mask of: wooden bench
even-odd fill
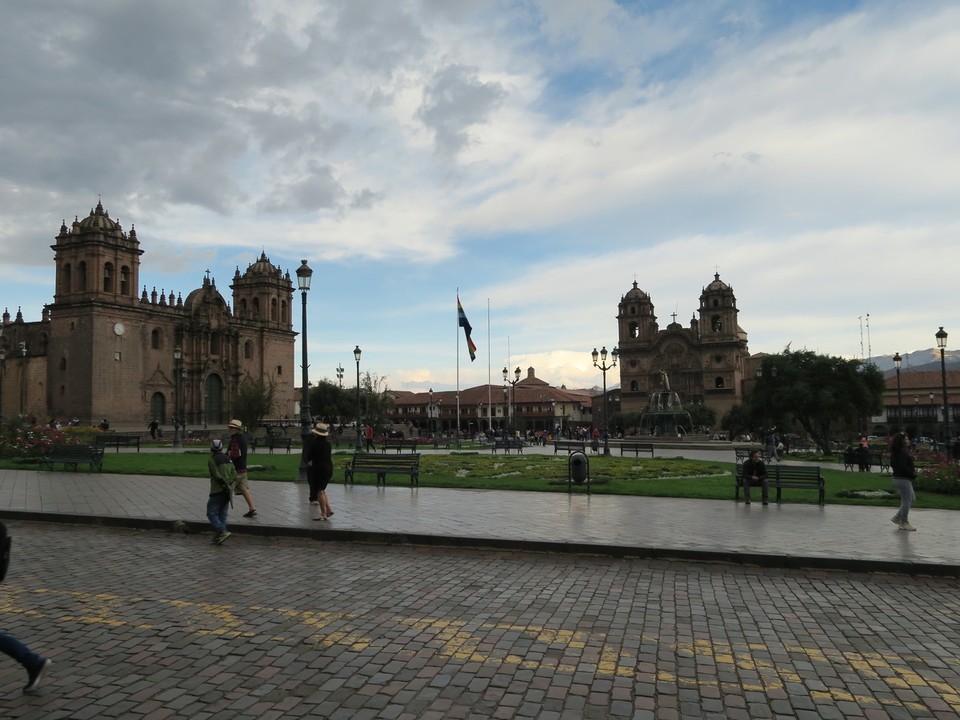
[[[638,458],[640,452],[649,453],[650,457],[654,458],[654,447],[652,443],[640,442],[620,442],[619,445],[621,458],[623,456],[625,450],[633,451]]]
[[[95,467],[98,472],[102,472],[104,449],[89,445],[68,445],[58,444],[52,446],[50,453],[39,460],[39,468],[53,470],[55,465],[59,463],[63,465],[64,470],[77,471],[79,463],[87,463],[92,471]]]
[[[139,454],[141,437],[139,434],[120,434],[109,432],[95,434],[93,438],[94,446],[102,449],[108,446],[115,447],[118,454],[120,446],[127,447],[135,446]]]
[[[497,450],[501,449],[504,450],[505,454],[509,454],[510,449],[515,449],[518,454],[522,454],[524,443],[522,439],[518,438],[497,438],[491,448],[493,454],[496,454]]]
[[[885,452],[881,449],[867,449],[865,453],[863,449],[858,448],[848,447],[842,452],[842,458],[844,469],[850,471],[857,470],[870,472],[874,465],[879,466],[881,474],[890,470],[888,459]]]
[[[274,436],[266,436],[262,437],[252,438],[249,443],[250,451],[255,452],[258,447],[264,447],[268,448],[271,454],[277,449],[285,449],[289,455],[292,450],[293,439],[288,437]]]
[[[557,455],[559,450],[563,450],[569,453],[578,452],[586,452],[586,441],[564,440],[558,440],[554,442],[554,454]]]
[[[415,439],[397,438],[384,438],[381,444],[381,453],[386,453],[388,449],[395,450],[397,454],[402,453],[405,449],[412,452],[417,450],[418,445]]]
[[[825,484],[819,466],[792,466],[778,465],[772,468],[767,465],[769,487],[776,490],[776,503],[781,504],[781,493],[783,488],[800,489],[813,489],[818,490],[818,501],[821,506],[825,504]],[[739,465],[735,477],[735,501],[740,502],[740,491],[743,486],[742,465]],[[750,487],[758,487],[757,484]]]
[[[386,485],[386,474],[402,474],[409,475],[411,486],[419,486],[419,471],[420,453],[389,455],[365,453],[355,453],[350,462],[345,468],[345,482],[353,484],[356,474],[361,473],[375,474],[377,485]]]

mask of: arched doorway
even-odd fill
[[[154,420],[158,421],[161,425],[166,424],[167,420],[166,403],[166,399],[162,392],[155,392],[151,398],[151,414],[150,421]]]
[[[225,422],[223,415],[223,381],[218,375],[211,374],[206,379],[204,391],[204,424],[205,428],[209,424],[221,424]]]

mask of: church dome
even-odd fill
[[[110,218],[108,213],[104,209],[100,201],[96,208],[91,210],[90,215],[78,223],[77,227],[83,230],[93,230],[101,232],[117,232],[121,230],[119,224]]]
[[[730,289],[729,285],[720,280],[719,273],[715,273],[714,279],[704,290],[705,292],[718,291],[726,291]]]
[[[273,265],[263,251],[260,258],[249,266],[244,274],[247,278],[260,276],[277,277],[281,275],[281,269]]]
[[[639,300],[649,300],[649,295],[638,287],[637,281],[633,281],[633,287],[623,296],[622,301]]]

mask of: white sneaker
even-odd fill
[[[902,521],[898,515],[896,515],[891,518],[892,522],[897,525],[902,525]]]
[[[900,529],[908,531],[916,531],[916,528],[913,526],[908,522],[905,521],[900,523]]]
[[[317,501],[311,501],[309,504],[313,506],[318,506],[319,504],[319,502]]]

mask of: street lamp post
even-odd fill
[[[603,381],[604,448],[602,453],[606,456],[610,455],[609,443],[608,420],[608,411],[606,401],[607,397],[606,372],[616,366],[619,353],[618,349],[614,348],[610,354],[612,361],[608,366],[606,362],[608,354],[604,345],[599,353],[595,347],[592,353],[593,365],[602,371]]]
[[[179,430],[180,424],[179,416],[180,416],[181,393],[180,389],[182,357],[182,348],[178,346],[174,348],[174,359],[175,363],[174,372],[174,414],[173,423],[174,427],[173,448],[181,448],[182,444]]]
[[[512,417],[511,429],[516,431],[516,399],[515,388],[520,379],[521,371],[519,367],[516,368],[514,372],[515,380],[509,380],[509,372],[505,366],[502,371],[504,381],[512,386],[512,401],[510,405],[509,413]]]
[[[893,363],[896,371],[897,385],[898,411],[898,418],[899,428],[901,432],[905,429],[903,421],[902,399],[901,390],[901,380],[900,376],[902,359],[898,352],[893,357]]]
[[[336,375],[338,379],[338,384],[340,389],[342,389],[342,382],[344,375],[344,369],[339,363],[336,369]]]
[[[301,399],[300,415],[302,450],[298,478],[299,482],[307,482],[306,460],[311,421],[309,402],[308,359],[307,338],[307,296],[311,283],[313,271],[308,265],[306,259],[302,259],[301,265],[296,271],[298,286],[302,296],[301,343],[302,356]]]
[[[951,437],[946,375],[945,364],[945,348],[948,335],[941,325],[938,331],[935,335],[940,352],[941,362],[941,370],[943,401],[944,423],[944,440],[948,454],[950,450]]]
[[[26,394],[26,383],[25,366],[28,350],[26,342],[20,342],[19,347],[21,354],[20,377],[20,396],[19,411],[21,416],[25,416]]]
[[[360,360],[362,351],[357,344],[354,351],[354,355],[356,363],[356,447],[355,445],[356,452],[362,452],[363,449],[362,444],[360,423],[361,419],[360,388]]]
[[[3,385],[5,370],[5,365],[6,351],[4,348],[0,348],[0,430],[2,430],[3,422]]]

